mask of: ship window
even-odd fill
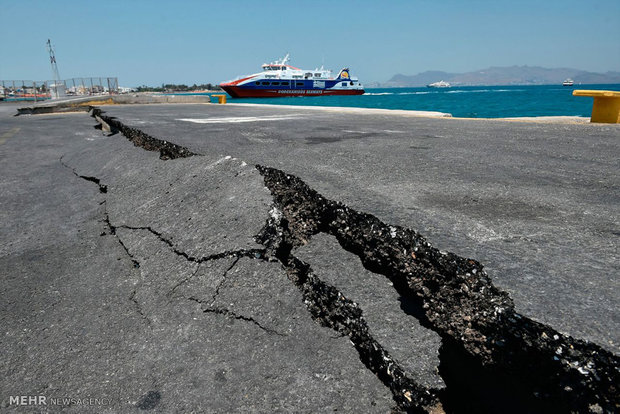
[[[353,83],[351,80],[350,85],[354,85],[354,81]]]
[[[271,85],[278,85],[281,83],[278,81],[275,81],[271,82]]]
[[[342,86],[346,87],[347,85],[347,83],[346,82],[342,82]]]
[[[281,84],[284,85],[289,85],[289,82],[287,81],[282,81]]]
[[[319,73],[315,73],[314,75],[315,77],[319,77],[322,75]]]
[[[269,82],[264,81],[263,80],[262,85],[269,85]]]
[[[260,85],[260,82],[258,81],[255,82],[256,85]]]
[[[300,86],[302,87],[304,86],[304,82],[298,82],[297,81],[296,86]]]

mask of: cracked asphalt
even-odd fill
[[[288,272],[255,237],[275,215],[272,196],[255,164],[267,165],[298,176],[324,196],[380,218],[383,222],[420,231],[436,248],[481,261],[494,285],[510,294],[519,313],[573,337],[593,342],[616,355],[620,354],[620,312],[618,241],[620,233],[620,127],[616,125],[583,125],[424,118],[315,111],[286,108],[203,105],[104,106],[105,115],[162,140],[180,145],[201,156],[164,161],[155,153],[134,146],[120,134],[105,136],[85,112],[13,117],[16,106],[0,105],[0,189],[1,361],[0,398],[3,410],[27,411],[10,403],[9,395],[105,399],[106,404],[29,407],[38,411],[95,412],[385,412],[402,409],[396,391],[360,359],[360,352],[344,333],[317,322],[309,311],[307,293],[297,287]],[[438,372],[440,335],[421,325],[387,279],[369,271],[328,236],[319,235],[297,250],[296,256],[311,266],[314,274],[361,308],[371,335],[419,385],[437,390],[445,386]]]

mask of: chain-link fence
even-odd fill
[[[119,94],[118,79],[115,77],[88,77],[86,78],[75,78],[59,81],[41,81],[19,80],[0,80],[0,99],[7,101],[35,101],[74,96],[105,95]]]

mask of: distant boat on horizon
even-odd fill
[[[262,65],[263,72],[254,74],[236,80],[221,83],[220,87],[234,98],[265,97],[313,96],[332,95],[361,95],[365,92],[363,86],[356,77],[351,77],[348,68],[343,68],[336,77],[332,77],[332,72],[323,68],[312,70],[305,70],[288,65],[289,55],[287,54],[283,59],[267,64]]]
[[[567,79],[563,81],[562,85],[565,86],[572,86],[574,85],[574,81],[570,78],[567,78]]]
[[[441,81],[435,82],[427,85],[427,87],[432,88],[447,88],[451,87],[450,83],[442,80]]]

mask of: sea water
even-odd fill
[[[253,103],[283,105],[351,107],[430,111],[449,113],[456,117],[491,118],[553,116],[575,116],[590,117],[592,108],[592,98],[571,96],[574,89],[620,90],[620,84],[607,84],[603,85],[580,85],[572,87],[565,87],[560,85],[512,86],[470,86],[443,88],[369,88],[364,95],[346,96],[294,97],[270,98],[229,98],[229,102],[240,103]]]

